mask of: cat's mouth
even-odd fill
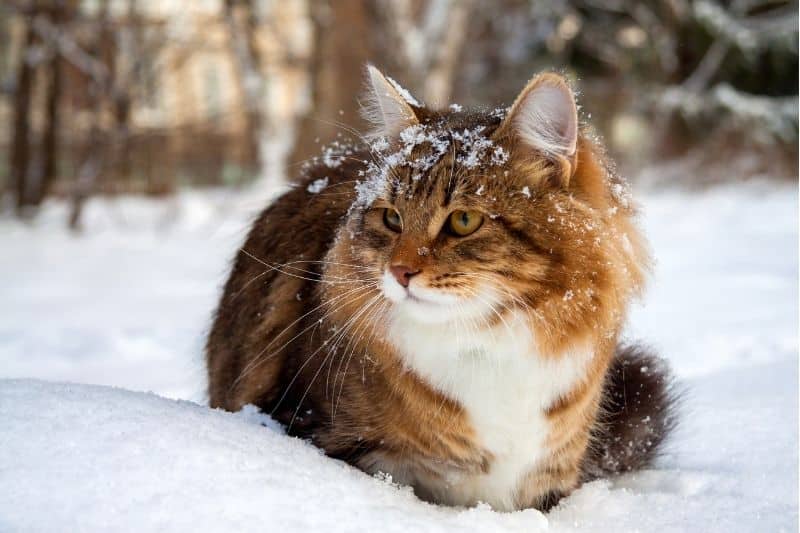
[[[454,303],[447,301],[444,302],[436,299],[419,295],[412,289],[406,289],[406,294],[405,301],[416,304],[434,307],[443,307],[447,308],[451,307]],[[446,297],[450,297],[450,295],[442,295]]]
[[[430,300],[422,298],[421,297],[414,294],[409,290],[407,290],[407,299],[413,302],[424,303],[433,304],[435,305],[437,303]]]
[[[467,297],[424,286],[420,280],[413,280],[407,287],[403,286],[387,272],[383,276],[381,287],[384,297],[394,304],[396,311],[421,322],[446,322],[461,319],[477,318],[492,312],[491,306],[486,303],[490,299],[479,297]]]
[[[434,306],[450,306],[458,303],[461,298],[455,295],[446,293],[440,290],[432,289],[422,286],[418,280],[413,280],[413,282],[404,287],[389,273],[385,272],[380,286],[385,297],[394,303],[400,303],[402,302],[424,304]]]

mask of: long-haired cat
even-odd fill
[[[661,360],[640,349],[617,345],[630,300],[641,292],[649,260],[645,241],[633,221],[635,212],[625,184],[611,171],[596,140],[581,131],[573,93],[564,79],[553,73],[539,74],[527,85],[510,108],[490,111],[432,110],[421,105],[394,81],[368,66],[368,116],[375,126],[360,148],[335,147],[258,217],[235,260],[207,344],[210,405],[234,411],[253,403],[286,425],[289,433],[308,438],[327,453],[371,473],[386,472],[427,500],[460,506],[486,502],[496,509],[548,508],[587,479],[648,466],[673,422],[669,376]]]

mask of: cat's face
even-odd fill
[[[530,83],[511,108],[482,113],[462,112],[460,108],[435,113],[420,106],[392,81],[369,69],[374,111],[370,117],[377,126],[370,160],[357,187],[357,198],[346,225],[349,241],[348,259],[377,273],[379,290],[392,310],[421,322],[437,323],[458,320],[485,321],[511,307],[529,307],[545,292],[554,290],[548,284],[547,274],[558,260],[556,234],[548,226],[558,195],[574,167],[577,139],[577,112],[571,90],[559,76],[545,75]]]
[[[540,178],[538,188],[528,176],[517,176],[508,161],[508,148],[490,138],[496,125],[479,125],[454,131],[443,126],[413,126],[401,134],[400,141],[382,152],[375,151],[377,163],[370,168],[373,189],[362,200],[363,206],[351,212],[350,226],[359,237],[353,244],[353,253],[359,262],[380,274],[379,290],[395,311],[420,322],[437,323],[458,320],[486,320],[515,303],[521,305],[535,297],[538,287],[537,280],[544,279],[552,259],[543,251],[535,234],[545,220],[530,211],[550,192],[550,185]],[[542,165],[542,175],[548,168]]]

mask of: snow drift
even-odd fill
[[[408,488],[396,486],[388,479],[374,478],[326,456],[306,442],[286,436],[268,418],[250,409],[233,415],[191,403],[101,386],[62,384],[28,380],[0,380],[0,530],[189,531],[575,531],[793,531],[797,522],[797,433],[788,429],[797,421],[797,362],[789,360],[753,369],[730,372],[688,383],[686,418],[661,468],[590,483],[579,489],[546,516],[534,510],[498,514],[485,506],[467,509],[441,507],[419,501]]]

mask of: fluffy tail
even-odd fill
[[[677,418],[676,414],[678,397],[670,370],[666,362],[658,356],[639,346],[620,346],[617,351],[606,378],[601,416],[592,434],[592,443],[585,459],[582,470],[584,481],[619,473],[645,468],[650,465],[659,454],[664,440],[676,426]]]

